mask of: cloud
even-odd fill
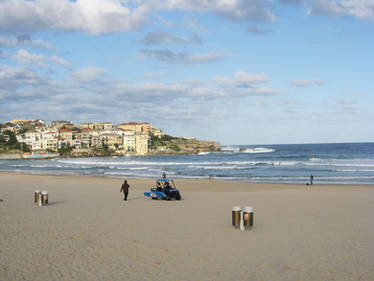
[[[20,49],[16,54],[12,56],[13,59],[22,64],[29,65],[36,65],[43,68],[50,69],[50,67],[45,63],[51,63],[56,64],[67,67],[71,67],[72,65],[71,63],[55,55],[52,55],[48,57],[41,54],[33,54],[24,49]]]
[[[317,14],[337,16],[350,16],[354,17],[358,19],[369,20],[374,20],[374,4],[373,0],[343,0],[339,1],[335,0],[314,0],[310,5],[312,6],[308,12],[310,14]]]
[[[236,72],[234,76],[235,81],[240,84],[248,84],[266,83],[270,81],[270,78],[265,74],[249,74],[245,72],[241,71],[237,72]]]
[[[313,81],[301,79],[296,79],[298,80],[294,80],[289,83],[290,86],[301,87],[308,87],[321,86],[327,84],[324,81],[320,80],[313,80]]]
[[[209,12],[233,21],[251,21],[272,22],[276,21],[276,16],[271,12],[272,6],[272,1],[268,0],[236,0],[234,1],[222,0],[213,1],[209,0],[156,0],[148,1],[130,0],[126,1],[120,0],[81,0],[77,1],[61,0],[37,0],[33,1],[15,0],[2,0],[0,3],[0,32],[9,33],[30,32],[46,30],[75,31],[81,31],[91,34],[103,34],[135,30],[140,28],[150,21],[150,16],[155,15],[157,18],[157,13],[164,11],[200,12],[205,13]]]
[[[14,100],[17,100],[21,97],[25,96],[25,90],[32,90],[37,89],[41,87],[49,86],[49,82],[47,78],[35,71],[27,67],[19,67],[21,68],[6,66],[8,65],[2,65],[0,68],[0,89],[3,89],[2,94],[0,94],[0,98],[10,97]]]
[[[260,27],[256,26],[252,26],[248,28],[248,32],[253,35],[265,35],[269,34],[273,32],[273,30]]]
[[[0,46],[8,47],[25,46],[30,46],[47,49],[52,49],[53,47],[52,45],[41,40],[32,40],[29,34],[24,34],[8,39],[10,38],[1,37],[0,35]]]
[[[336,100],[336,103],[340,105],[347,106],[349,106],[357,104],[360,101],[357,99],[338,99],[340,100]]]
[[[106,73],[107,71],[106,69],[97,67],[86,67],[74,71],[70,73],[70,78],[76,82],[81,83],[88,83],[97,81],[102,80],[102,75]]]
[[[265,74],[261,73],[262,74],[250,74],[243,71],[239,71],[235,73],[233,78],[231,78],[224,76],[216,76],[214,77],[214,81],[223,87],[244,87],[242,86],[252,87],[256,84],[262,83],[266,83],[270,82],[270,77]]]
[[[198,35],[194,34],[192,36],[188,37],[175,36],[169,33],[161,32],[149,32],[142,40],[143,44],[147,45],[148,46],[152,45],[171,44],[200,44],[202,43],[201,39]]]
[[[279,0],[280,3],[286,5],[298,5],[303,3],[303,0]]]
[[[258,0],[218,0],[214,1],[208,0],[169,0],[165,1],[169,10],[195,11],[206,12],[212,12],[217,14],[225,18],[235,21],[259,21],[272,22],[276,21],[276,17],[270,10],[273,1],[262,0],[264,1]]]
[[[141,49],[140,53],[143,58],[151,58],[159,60],[166,63],[190,64],[208,63],[218,61],[231,56],[230,54],[211,52],[213,53],[195,53],[191,54],[183,52],[174,52],[166,49],[162,50]]]
[[[80,0],[75,2],[66,0],[38,0],[34,1],[12,0],[5,0],[0,2],[0,31],[5,32],[29,32],[43,30],[82,31],[91,34],[102,34],[136,29],[142,26],[148,19],[147,14],[151,11],[145,6],[130,8],[131,5],[138,1],[131,1],[126,5],[125,1],[115,0]]]
[[[134,120],[144,120],[154,116],[156,120],[165,122],[171,117],[197,120],[206,117],[207,109],[211,108],[211,103],[224,104],[229,101],[234,101],[238,99],[258,95],[265,96],[282,94],[283,91],[267,87],[263,88],[257,85],[262,81],[269,81],[262,75],[236,75],[238,81],[244,80],[255,84],[248,88],[237,87],[226,88],[214,82],[208,83],[201,81],[179,81],[170,83],[155,81],[146,81],[129,83],[123,80],[116,80],[108,78],[106,69],[91,66],[69,72],[65,78],[57,80],[48,74],[41,74],[27,67],[11,67],[2,65],[0,69],[0,100],[5,102],[0,102],[0,119],[9,119],[19,115],[19,112],[31,118],[39,117],[55,119],[59,117],[78,121],[95,120],[93,119],[105,120],[110,112],[111,118],[125,119],[127,115]],[[154,108],[163,107],[168,108],[179,104],[181,115],[186,109],[190,116],[178,116],[174,110],[169,114],[158,116]],[[207,108],[195,108],[191,111],[187,106],[192,104],[207,104]]]

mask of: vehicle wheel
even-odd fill
[[[170,198],[168,195],[166,198],[165,196],[165,200],[168,200],[169,202]]]
[[[181,200],[181,196],[178,194],[177,196],[176,194],[176,198],[175,196],[176,200]]]
[[[152,200],[157,200],[157,197],[152,197]]]

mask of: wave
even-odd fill
[[[240,148],[241,147],[233,146],[225,146],[220,149],[224,152],[239,152]]]
[[[301,162],[289,161],[210,161],[200,162],[196,161],[192,162],[169,162],[161,161],[157,162],[137,161],[113,162],[108,162],[100,161],[96,162],[86,161],[78,161],[60,160],[61,163],[77,165],[89,165],[106,167],[114,165],[123,166],[139,165],[143,165],[154,166],[154,165],[161,166],[168,166],[199,165],[272,165],[279,166],[283,165],[287,166],[292,165],[297,165]]]
[[[345,167],[374,167],[374,164],[368,164],[350,163],[332,163],[328,162],[322,163],[309,163],[307,162],[303,164],[307,166],[328,166]]]
[[[247,167],[229,166],[205,166],[195,165],[191,165],[187,167],[189,168],[196,169],[213,170],[234,170],[239,169],[237,170],[242,170],[250,168],[251,167]]]
[[[259,147],[257,148],[249,148],[242,151],[244,153],[254,153],[252,154],[259,153],[270,153],[275,152],[275,149]]]
[[[374,169],[336,169],[335,172],[374,172]]]

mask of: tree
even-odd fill
[[[3,135],[7,135],[9,136],[9,140],[10,141],[6,142],[6,145],[10,147],[11,147],[18,143],[15,133],[9,130],[5,130],[3,133]]]
[[[58,153],[63,156],[70,155],[70,154],[73,149],[69,144],[66,146],[62,147],[58,149]]]

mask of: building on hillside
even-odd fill
[[[23,124],[34,120],[17,119],[12,119],[14,120],[9,121],[9,123],[22,125]]]
[[[149,136],[146,134],[142,132],[136,132],[135,135],[135,148],[136,154],[143,155],[147,154],[148,152],[148,142]]]
[[[47,149],[55,151],[58,149],[58,131],[56,130],[45,130],[41,132],[41,149],[47,150]]]
[[[150,133],[155,136],[159,138],[160,138],[166,134],[160,129],[154,128],[153,127]]]
[[[103,144],[108,146],[108,149],[115,151],[123,149],[122,148],[123,142],[122,137],[116,134],[101,134],[102,138]]]
[[[98,131],[92,131],[91,134],[91,147],[96,148],[101,148],[102,146],[102,136],[100,132]]]
[[[135,137],[135,132],[131,130],[122,130],[123,150],[126,152],[136,152]]]
[[[68,146],[73,146],[73,131],[70,129],[59,129],[59,136],[61,137],[62,143],[64,143]]]
[[[114,127],[113,126],[111,122],[97,122],[93,123],[84,123],[80,126],[83,128],[88,128],[94,130],[101,131],[106,130],[110,130]]]
[[[80,139],[76,138],[78,139],[73,139],[73,145],[74,149],[81,149],[81,143]]]
[[[66,128],[64,129],[71,128],[73,126],[70,121],[52,121],[51,124],[51,126],[56,128],[59,129],[63,127]]]
[[[32,151],[40,150],[42,149],[41,140],[41,133],[38,131],[34,130],[32,131],[28,131],[23,134],[19,135],[16,136],[18,142],[23,143],[24,143],[30,147]]]
[[[81,147],[79,148],[85,149],[90,148],[92,144],[92,129],[87,128],[83,128],[81,132],[76,134],[75,138],[80,140],[80,143]]]
[[[136,132],[143,132],[147,134],[151,131],[152,127],[152,125],[148,123],[145,123],[130,122],[126,123],[123,123],[117,126],[119,128],[125,130],[130,130]]]

